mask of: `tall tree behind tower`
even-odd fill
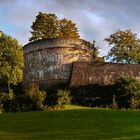
[[[36,17],[35,23],[34,21],[31,27],[32,28],[31,35],[32,33],[32,37],[28,40],[30,41],[34,41],[39,39],[52,38],[58,38],[59,33],[58,26],[58,19],[56,15],[54,14],[48,14],[40,12],[39,13]]]
[[[55,14],[50,14],[52,13],[46,14],[48,13],[43,13],[39,12],[39,13],[36,17],[36,18],[31,27],[32,28],[31,35],[32,35],[30,39],[28,40],[31,41],[35,41],[40,39],[55,38],[78,38],[80,37],[79,34],[78,28],[77,28],[75,23],[74,23],[70,20],[63,18],[65,19],[59,20]]]

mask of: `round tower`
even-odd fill
[[[28,44],[23,47],[24,51],[25,63],[25,72],[24,81],[25,85],[29,85],[33,83],[38,83],[41,88],[46,88],[46,87],[55,85],[60,84],[68,84],[71,76],[72,67],[72,63],[75,62],[79,61],[84,62],[89,62],[93,61],[92,45],[88,42],[83,40],[77,39],[47,39],[43,40],[39,40]]]

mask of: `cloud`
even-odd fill
[[[9,4],[16,2],[18,0],[10,0],[12,1],[6,0],[0,0],[0,6],[2,4],[6,4],[11,3]]]
[[[98,45],[102,48],[100,53],[103,55],[107,54],[108,49],[107,44],[102,40],[118,29],[122,29],[123,30],[131,28],[132,30],[140,35],[139,31],[140,19],[139,15],[140,11],[139,4],[140,6],[140,0],[84,0],[69,0],[71,1],[63,0],[26,0],[0,0],[0,12],[1,26],[2,30],[18,39],[22,44],[28,43],[28,39],[30,36],[30,27],[35,18],[39,11],[46,12],[54,13],[60,18],[66,17],[76,23],[80,31],[81,38],[91,41],[96,40]],[[5,28],[7,27],[12,28],[12,30]]]

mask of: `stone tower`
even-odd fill
[[[28,44],[23,47],[24,51],[25,63],[25,71],[24,82],[27,87],[28,84],[28,86],[33,83],[38,83],[41,88],[46,88],[46,87],[55,85],[60,84],[68,84],[71,76],[72,67],[72,63],[75,62],[89,62],[93,61],[93,50],[92,45],[88,42],[83,40],[77,39],[46,39],[42,40],[39,40]]]

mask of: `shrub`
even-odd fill
[[[3,111],[3,102],[2,102],[5,95],[5,93],[0,93],[0,113],[4,112]]]
[[[2,98],[1,105],[2,103],[3,111],[6,112],[13,112],[13,108],[15,95],[14,94],[12,90],[10,90],[9,93],[3,93]]]
[[[71,91],[61,90],[62,89],[58,90],[57,95],[58,99],[57,104],[61,106],[62,105],[66,105],[70,104],[71,101],[70,92]]]
[[[32,96],[26,95],[21,95],[19,96],[15,96],[15,98],[13,104],[13,108],[12,112],[20,112],[29,111],[33,111],[42,110],[42,108],[38,106],[37,101],[36,99],[31,97]]]
[[[116,101],[116,97],[117,96],[113,95],[112,104],[112,109],[114,110],[118,109],[118,106]]]
[[[44,102],[46,97],[46,93],[44,91],[40,91],[38,87],[36,86],[32,87],[30,89],[26,90],[26,96],[28,96],[34,101],[36,105],[36,109],[43,109],[44,106]]]
[[[139,97],[140,93],[140,82],[136,79],[133,77],[122,77],[117,80],[115,86],[116,84],[117,91],[121,93],[122,94],[129,95],[133,95],[137,96],[138,95]]]
[[[16,95],[11,91],[8,93],[6,93],[0,94],[0,111],[2,110],[4,112],[16,112],[31,111],[42,110],[44,106],[43,103],[46,97],[46,93],[41,91],[38,91],[40,90],[34,87],[32,88],[31,88],[27,90],[26,89],[26,94],[21,95],[21,94]]]
[[[85,85],[77,87],[73,87],[69,90],[71,90],[72,100],[72,104],[82,105],[83,106],[98,107],[102,107],[106,108],[104,107],[109,106],[112,104],[112,100],[113,94],[115,94],[114,90],[114,86],[112,85],[104,85],[92,84],[90,85]]]
[[[48,97],[47,95],[47,102],[52,103],[50,104],[46,104],[48,105],[47,108],[49,110],[55,110],[64,109],[65,107],[65,105],[67,105],[71,103],[71,100],[70,91],[59,89],[56,93],[52,93],[52,95]]]
[[[138,109],[140,104],[140,99],[138,97],[132,96],[130,100],[130,108],[133,110]]]
[[[134,106],[134,98],[135,100],[138,99],[140,96],[140,82],[136,79],[133,77],[122,77],[118,79],[115,84],[116,94],[118,100],[118,104],[120,108],[124,107],[128,108],[132,107],[131,108],[135,107],[134,108],[138,105],[135,104]]]

